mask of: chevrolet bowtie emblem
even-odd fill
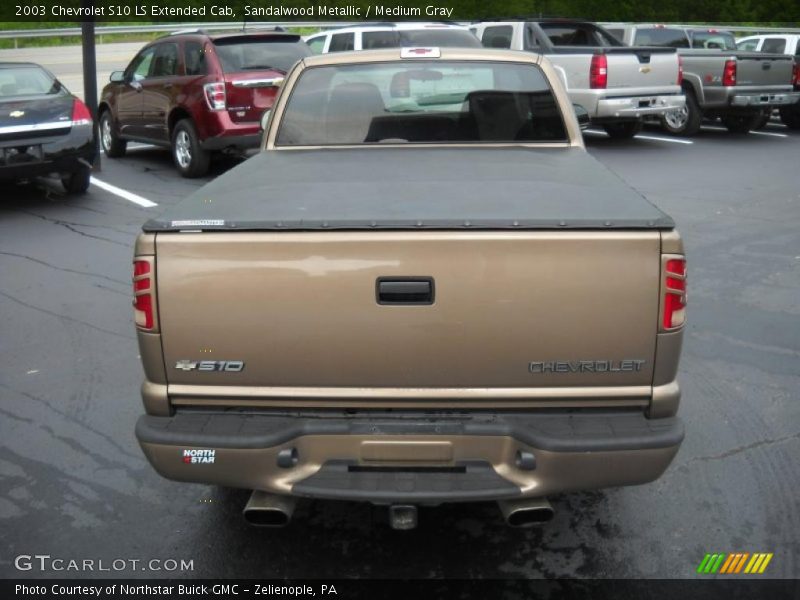
[[[9,116],[13,118],[18,118],[24,116],[25,112],[20,110],[15,110],[11,112],[10,111]]]

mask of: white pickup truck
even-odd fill
[[[677,53],[671,48],[627,47],[602,28],[590,22],[561,19],[543,19],[523,21],[500,21],[476,23],[470,27],[485,47],[529,51],[546,56],[554,66],[568,92],[572,102],[586,110],[592,122],[602,126],[612,138],[630,138],[640,131],[643,117],[658,117],[684,107],[685,101],[681,87],[682,71]]]

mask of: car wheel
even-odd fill
[[[769,122],[771,117],[771,109],[765,110],[759,113],[758,118],[754,122],[752,129],[757,130],[764,128]]]
[[[90,184],[91,170],[87,167],[81,167],[76,171],[61,176],[62,184],[68,194],[80,194],[85,193],[88,189]]]
[[[190,119],[183,119],[175,125],[172,135],[172,152],[175,165],[182,176],[189,178],[200,177],[207,173],[210,162],[210,153],[201,148],[196,130]]]
[[[662,127],[669,133],[673,135],[681,135],[690,136],[696,134],[700,128],[702,117],[702,112],[692,91],[685,90],[686,103],[683,108],[666,113],[662,118]]]
[[[782,123],[786,125],[789,129],[796,130],[800,130],[800,106],[797,105],[789,107],[780,108],[780,116]]]
[[[761,117],[760,113],[755,114],[735,115],[723,115],[721,119],[723,124],[731,133],[744,134],[754,129]]]
[[[609,136],[614,139],[628,139],[632,138],[641,131],[643,125],[641,121],[627,121],[625,122],[609,123],[602,126]]]
[[[99,127],[100,131],[100,140],[102,148],[106,155],[111,158],[115,158],[124,156],[126,152],[127,144],[125,140],[119,139],[115,133],[110,109],[105,111],[101,114]]]

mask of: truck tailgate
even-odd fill
[[[790,86],[792,81],[793,60],[791,56],[756,53],[737,53],[737,86],[748,86],[752,85],[765,86]]]
[[[604,50],[607,55],[608,67],[608,89],[617,89],[651,87],[667,87],[676,85],[678,72],[678,61],[677,54],[673,52],[663,52],[653,48],[635,48],[609,48]]]
[[[386,388],[453,388],[474,391],[491,398],[493,389],[586,386],[649,386],[652,382],[659,298],[660,234],[658,230],[569,231],[362,231],[158,233],[156,239],[158,300],[168,383],[172,386],[230,386],[230,396],[258,397],[262,390],[280,388],[347,388],[355,394],[380,398]],[[432,282],[431,303],[392,303],[379,303],[378,280]],[[174,367],[198,361],[243,361],[244,368],[232,371]],[[223,388],[216,388],[216,397],[227,396]]]

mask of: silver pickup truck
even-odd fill
[[[677,48],[683,67],[683,87],[686,94],[685,108],[663,115],[662,126],[672,134],[692,135],[699,130],[703,117],[720,118],[730,132],[745,133],[755,128],[772,109],[794,105],[800,98],[800,92],[793,91],[793,58],[787,55],[739,51],[730,33],[715,30],[639,24],[635,25],[608,25],[609,31],[626,44],[638,45],[643,44]]]
[[[544,19],[532,21],[500,21],[475,23],[470,28],[486,47],[528,51],[544,55],[550,60],[567,90],[573,103],[581,106],[587,111],[592,122],[603,127],[612,138],[632,138],[641,128],[643,117],[657,117],[684,108],[684,98],[681,90],[679,60],[673,48],[633,48],[625,46],[596,24],[583,21],[559,19]]]

